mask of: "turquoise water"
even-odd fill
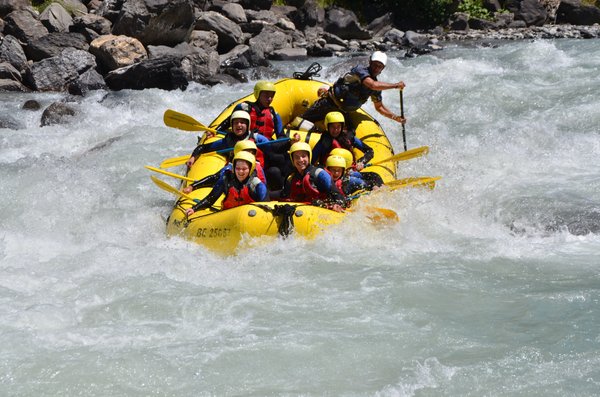
[[[175,109],[208,124],[231,101],[251,91],[254,82],[233,87],[192,85],[186,92],[159,91],[95,93],[73,105],[81,111],[72,124],[39,128],[40,112],[21,111],[23,101],[34,98],[45,106],[62,97],[56,94],[1,94],[4,112],[24,128],[17,130],[0,129],[0,344],[0,394],[14,396],[150,396],[232,395],[341,396],[594,396],[600,389],[600,194],[600,74],[600,44],[599,40],[514,42],[495,48],[450,47],[441,52],[408,60],[392,57],[381,80],[404,80],[407,147],[430,145],[429,156],[401,163],[398,176],[443,175],[434,191],[403,190],[370,199],[376,205],[395,209],[402,221],[390,227],[365,224],[356,216],[312,242],[293,238],[247,251],[245,255],[221,258],[192,243],[165,236],[164,221],[174,200],[153,186],[143,165],[157,165],[165,158],[189,153],[197,135],[166,128],[162,122],[163,110]],[[321,79],[334,81],[347,59],[322,59]],[[402,149],[401,131],[397,123],[378,117],[397,151]],[[308,63],[275,65],[287,75],[306,69]],[[384,92],[384,103],[398,113],[398,93]],[[365,110],[377,115],[370,102]]]

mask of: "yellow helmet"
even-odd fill
[[[325,128],[328,129],[329,124],[332,123],[345,123],[344,115],[342,113],[335,111],[331,112],[330,112],[325,116],[324,125],[325,123]]]
[[[232,163],[235,170],[235,164],[237,160],[243,160],[249,163],[250,165],[250,175],[254,171],[256,163],[256,161],[255,157],[252,153],[245,151],[239,151],[238,153],[234,155],[234,156]]]
[[[248,128],[250,126],[251,122],[250,116],[249,113],[243,110],[238,110],[236,111],[235,111],[231,114],[230,119],[233,126],[233,120],[236,119],[243,119],[247,121]]]
[[[234,151],[233,149],[234,155],[235,155],[241,151],[253,150],[257,150],[257,147],[254,141],[246,139],[239,141],[234,145]]]
[[[326,163],[326,167],[340,167],[344,169],[346,169],[346,161],[343,157],[336,155],[331,155],[327,158]]]
[[[354,158],[352,153],[348,150],[343,148],[335,148],[330,151],[329,156],[338,156],[343,157],[346,163],[346,167],[344,168],[350,168],[354,162]]]
[[[259,96],[262,91],[267,91],[276,92],[276,87],[274,86],[276,85],[271,82],[263,80],[261,80],[256,83],[254,87],[254,95],[257,100],[258,100]]]
[[[304,142],[297,142],[293,144],[292,144],[289,151],[287,152],[290,154],[290,158],[293,160],[292,154],[297,151],[307,151],[309,155],[309,162],[313,161],[312,160],[312,151],[311,147],[308,143]]]

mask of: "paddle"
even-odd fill
[[[186,162],[190,157],[190,155],[185,155],[187,156],[183,156],[171,158],[164,160],[160,165],[161,168],[168,168],[182,165],[186,163]]]
[[[386,183],[386,186],[390,186],[390,190],[395,190],[401,188],[421,186],[431,188],[429,189],[434,189],[435,185],[435,181],[442,179],[438,176],[439,177],[413,177],[400,179],[392,181]]]
[[[403,97],[403,89],[400,89],[399,93],[400,97],[400,101],[401,117],[404,118],[404,114]],[[404,148],[405,153],[407,150],[406,138],[405,125],[406,124],[402,123],[402,133]]]
[[[161,168],[168,168],[177,166],[182,165],[186,163],[190,156],[183,156],[171,158],[164,160],[160,165]],[[274,143],[286,141],[290,140],[289,136],[284,138],[281,138],[274,140],[257,144],[258,148],[269,145]],[[206,154],[213,153],[221,154],[233,151],[234,148],[228,148],[215,151],[202,153],[202,154]]]
[[[394,162],[406,160],[422,156],[428,153],[430,147],[426,146],[420,147],[408,150],[402,153],[397,154],[383,160],[372,163],[367,164],[366,166],[373,166],[388,162]]]
[[[176,188],[157,178],[153,176],[151,176],[152,181],[160,188],[175,195],[184,197],[185,198],[193,201],[197,203],[201,201],[198,199],[196,199],[181,191]]]
[[[165,125],[182,130],[187,131],[207,131],[211,132],[215,134],[220,134],[222,135],[226,133],[206,126],[196,120],[192,117],[182,113],[169,109],[165,111],[163,118]]]
[[[145,166],[146,169],[159,173],[176,178],[186,181],[191,182],[196,181],[192,178],[187,177],[179,174],[169,172],[155,167],[149,166]]]

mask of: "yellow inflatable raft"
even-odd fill
[[[310,238],[314,237],[331,225],[338,224],[345,218],[345,214],[303,203],[273,202],[253,203],[226,210],[219,210],[223,196],[211,208],[198,211],[188,218],[184,211],[194,205],[193,199],[202,199],[210,192],[210,188],[201,188],[177,200],[167,222],[167,234],[183,236],[217,252],[225,254],[234,254],[241,248],[254,245],[271,237],[285,236],[291,232]],[[289,78],[275,82],[277,90],[272,105],[280,115],[284,126],[301,114],[316,100],[318,88],[327,83],[313,80],[302,80]],[[372,148],[375,154],[372,163],[387,159],[393,155],[393,149],[380,125],[368,114],[360,109],[353,118],[357,136]],[[219,170],[228,162],[224,154],[208,153],[200,156],[188,171],[187,176],[190,180],[198,180]],[[386,183],[396,178],[396,163],[390,161],[368,167],[363,171],[376,172]],[[209,126],[215,128],[231,114],[235,105],[243,101],[255,101],[254,95],[252,94],[231,103]],[[319,134],[302,134],[303,138],[313,146],[319,140]],[[385,218],[388,214],[370,214]],[[363,155],[358,150],[355,154],[358,158]],[[181,188],[192,182],[184,181]]]

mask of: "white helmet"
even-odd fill
[[[386,66],[387,60],[387,55],[384,53],[380,51],[374,51],[370,57],[370,61],[377,61],[381,63],[385,66]]]

